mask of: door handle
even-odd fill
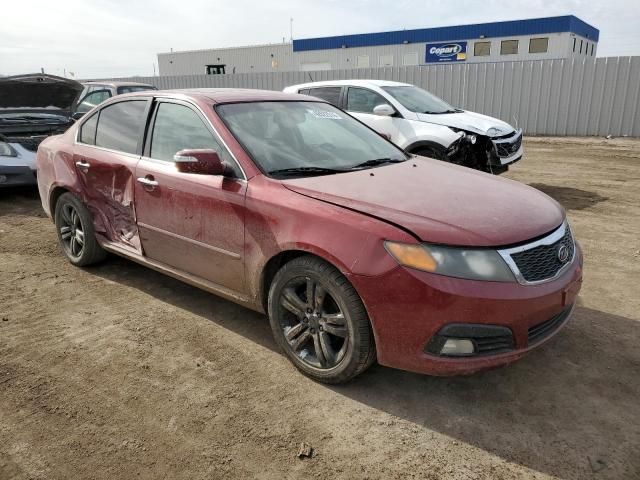
[[[77,167],[82,169],[86,169],[90,168],[91,165],[84,159],[81,160],[75,163]]]
[[[155,187],[159,185],[160,184],[156,181],[152,179],[145,177],[140,177],[136,179],[138,180],[137,181],[143,185],[151,187]]]

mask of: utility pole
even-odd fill
[[[290,18],[290,39],[292,43],[293,41],[293,18]]]

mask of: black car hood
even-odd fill
[[[12,112],[17,113],[37,112],[41,113],[60,114],[69,116],[83,89],[82,85],[77,81],[46,74],[27,74],[0,78],[0,113]]]

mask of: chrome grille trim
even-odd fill
[[[554,280],[563,274],[574,262],[576,255],[576,250],[575,239],[572,234],[570,227],[567,220],[557,229],[545,237],[536,241],[510,248],[502,249],[497,250],[500,255],[514,274],[518,282],[523,285],[534,285],[549,282]],[[571,233],[571,237],[573,244],[573,254],[570,260],[564,265],[551,277],[537,281],[527,281],[520,271],[516,263],[510,255],[527,251],[542,245],[551,245],[559,241],[564,237],[567,230]]]

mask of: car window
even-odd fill
[[[340,95],[341,91],[341,87],[320,87],[318,88],[312,88],[308,90],[308,95],[314,96],[322,99],[334,105],[339,107]]]
[[[116,103],[103,108],[100,113],[96,135],[96,146],[107,148],[133,154],[137,153],[137,147],[141,131],[144,121],[144,116],[147,100],[136,100],[134,101],[125,101]]]
[[[349,111],[365,113],[373,113],[374,108],[379,105],[388,104],[388,102],[379,94],[370,90],[361,88],[350,87],[348,90],[347,99],[347,110]]]
[[[407,109],[413,112],[420,113],[436,114],[449,113],[455,113],[458,111],[453,107],[434,95],[424,90],[414,86],[388,86],[382,88],[386,93],[390,95],[403,105]]]
[[[95,145],[96,130],[98,119],[98,113],[96,113],[83,123],[80,129],[79,142],[91,145]]]
[[[222,160],[227,163],[237,176],[240,176],[239,169],[227,150],[220,145],[198,114],[189,107],[179,104],[162,102],[158,105],[151,139],[149,156],[155,159],[173,161],[174,155],[178,152],[185,149],[212,149],[216,151]]]
[[[89,111],[104,101],[111,97],[111,93],[106,90],[99,90],[89,93],[78,106],[75,112],[81,113],[85,113]]]

